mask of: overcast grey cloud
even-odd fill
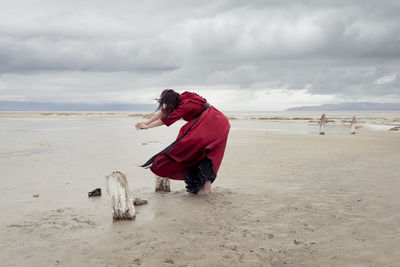
[[[151,103],[162,88],[174,88],[178,90],[195,90],[225,109],[283,109],[298,105],[313,105],[351,101],[400,102],[400,9],[400,1],[363,1],[359,0],[337,1],[318,1],[314,0],[284,1],[265,0],[261,1],[101,1],[53,1],[49,0],[11,1],[0,0],[0,100],[23,101],[110,103]]]

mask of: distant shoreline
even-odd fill
[[[396,103],[382,103],[360,102],[348,102],[350,103],[332,104],[327,104],[315,106],[303,106],[290,108],[285,111],[400,111],[400,104]]]
[[[18,111],[25,112],[23,111],[34,112],[86,112],[123,111],[153,111],[157,108],[156,105],[150,104],[120,103],[96,104],[62,103],[38,102],[29,102],[7,101],[0,101],[0,112],[6,111]]]

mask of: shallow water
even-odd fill
[[[266,131],[272,133],[319,135],[319,122],[322,112],[318,111],[283,111],[281,112],[227,112],[226,114],[231,120],[232,130]],[[326,134],[333,135],[349,134],[352,116],[356,116],[356,125],[360,128],[356,131],[362,134],[369,131],[387,131],[396,126],[400,126],[400,111],[330,111],[325,113],[327,121],[326,126]]]
[[[302,121],[290,121],[282,120],[284,121],[274,120],[231,120],[231,124],[232,130],[241,130],[258,131],[262,131],[273,134],[273,133],[286,134],[295,134],[318,135],[319,133],[319,125],[316,123],[309,123]],[[349,134],[349,129],[341,125],[332,124],[330,125],[326,125],[326,134],[332,135],[345,134]]]

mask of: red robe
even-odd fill
[[[212,161],[212,169],[216,175],[219,169],[224,153],[230,127],[228,119],[218,110],[211,106],[202,113],[200,117],[187,134],[172,147],[168,152],[158,154],[154,160],[150,168],[152,172],[161,177],[166,177],[177,180],[185,180],[183,173],[185,170],[199,162],[206,157]],[[178,139],[183,135],[192,124],[198,115],[199,115],[208,101],[194,93],[189,92],[185,92],[180,95],[180,105],[172,112],[168,118],[161,118],[162,122],[167,126],[182,118],[188,122],[181,128],[177,138]]]

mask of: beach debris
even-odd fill
[[[169,178],[164,178],[156,175],[155,184],[155,192],[170,192],[170,182]]]
[[[136,259],[132,260],[132,263],[139,266],[139,264],[140,266],[142,262],[141,258],[134,258]]]
[[[235,242],[233,243],[231,243],[225,244],[225,247],[230,249],[234,251],[238,251],[239,247],[239,244]]]
[[[321,135],[325,135],[325,129],[326,117],[324,113],[323,113],[320,120],[320,127],[319,134]]]
[[[351,122],[351,125],[350,134],[356,134],[356,118],[354,115]]]
[[[143,205],[148,203],[148,201],[143,199],[138,198],[134,198],[136,199],[133,201],[133,204],[136,206]]]
[[[391,128],[390,127],[389,131],[400,131],[400,126],[396,126]]]
[[[39,196],[39,194],[33,194],[34,199],[35,198],[38,198]]]
[[[303,244],[303,242],[298,240],[293,240],[293,243],[297,245]]]
[[[88,193],[88,197],[94,197],[101,196],[101,188],[97,188],[93,190],[89,192]]]
[[[174,264],[174,261],[171,259],[166,259],[165,258],[164,263]]]
[[[119,171],[114,171],[111,175],[107,175],[106,178],[107,190],[110,202],[111,202],[113,210],[113,221],[120,220],[135,220],[135,210],[133,202],[133,197],[130,191],[127,180],[127,176]]]

